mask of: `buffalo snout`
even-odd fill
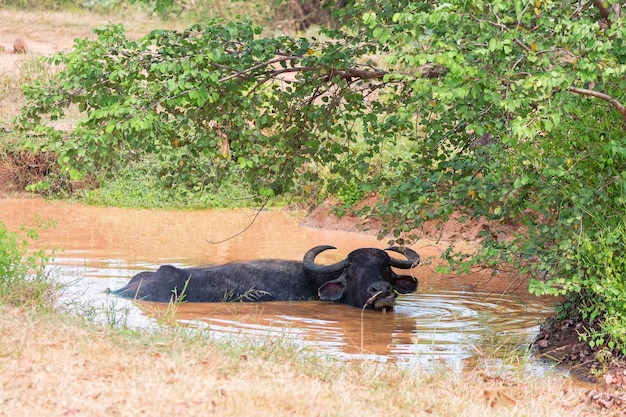
[[[385,281],[376,281],[368,288],[368,292],[370,296],[374,296],[378,294],[387,295],[393,294],[393,288],[391,284]]]
[[[367,291],[369,297],[366,304],[378,310],[384,310],[388,308],[393,308],[397,295],[392,285],[385,281],[376,281],[369,286]]]

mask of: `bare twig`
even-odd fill
[[[383,292],[381,291],[380,291],[370,297],[363,306],[361,311],[360,322],[361,327],[360,338],[360,348],[361,352],[364,352],[364,313],[367,306],[368,305],[373,302],[376,298],[378,296]]]
[[[219,244],[235,238],[236,237],[241,235],[251,228],[254,223],[267,204],[269,200],[269,197],[265,199],[265,200],[261,206],[257,211],[251,222],[243,229],[237,233],[224,239],[218,241],[214,241],[208,240],[209,245],[210,244]]]
[[[530,48],[526,45],[520,40],[518,38],[514,38],[514,42],[527,52],[527,53],[532,51],[531,48]]]

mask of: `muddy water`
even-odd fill
[[[301,259],[303,253],[312,246],[328,243],[339,248],[319,255],[319,262],[335,262],[354,249],[361,247],[385,247],[372,236],[340,231],[322,230],[297,226],[302,214],[270,210],[259,213],[248,210],[174,211],[91,207],[70,203],[48,202],[37,199],[0,199],[0,220],[11,229],[33,224],[35,219],[55,221],[57,226],[41,233],[37,245],[56,250],[51,272],[67,285],[63,298],[76,312],[100,321],[139,327],[152,327],[166,318],[163,304],[132,302],[105,294],[106,288],[121,288],[136,272],[155,268],[164,263],[189,266],[259,258]],[[188,326],[205,328],[216,338],[238,335],[252,339],[273,337],[286,338],[328,354],[347,359],[365,358],[380,361],[398,361],[430,369],[444,364],[455,369],[482,364],[499,367],[500,359],[513,352],[525,349],[550,311],[552,300],[539,300],[521,291],[503,295],[501,290],[512,287],[507,280],[487,276],[449,277],[435,275],[430,266],[421,266],[412,270],[420,283],[417,293],[399,296],[395,309],[386,313],[367,311],[341,305],[317,302],[235,303],[188,303],[178,307],[175,320]],[[438,253],[438,247],[414,247],[425,258]],[[541,372],[547,365],[531,359],[530,367]]]

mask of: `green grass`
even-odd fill
[[[19,307],[28,306],[44,309],[49,309],[53,307],[60,286],[51,278],[45,267],[51,256],[43,250],[33,251],[28,250],[30,241],[37,239],[37,229],[22,229],[20,233],[9,231],[5,225],[0,222],[0,303]]]
[[[148,208],[179,208],[192,209],[252,207],[260,205],[249,188],[239,180],[236,173],[232,174],[226,181],[218,186],[209,184],[198,190],[191,190],[183,186],[164,187],[155,168],[157,164],[150,158],[143,161],[126,165],[113,173],[101,183],[99,188],[87,190],[78,193],[77,197],[82,201],[88,204],[106,206]]]

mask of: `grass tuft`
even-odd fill
[[[33,307],[41,309],[49,309],[54,306],[60,286],[52,278],[46,269],[46,265],[51,256],[44,250],[28,252],[29,241],[38,239],[37,229],[21,229],[20,233],[9,231],[4,224],[0,222],[0,303],[20,307]]]
[[[112,173],[97,189],[85,190],[77,193],[77,197],[87,204],[105,206],[147,208],[179,208],[192,209],[249,207],[258,205],[249,187],[242,184],[236,173],[219,186],[205,185],[202,189],[192,190],[183,186],[164,187],[159,180],[158,163],[147,156],[146,159],[129,164]]]

